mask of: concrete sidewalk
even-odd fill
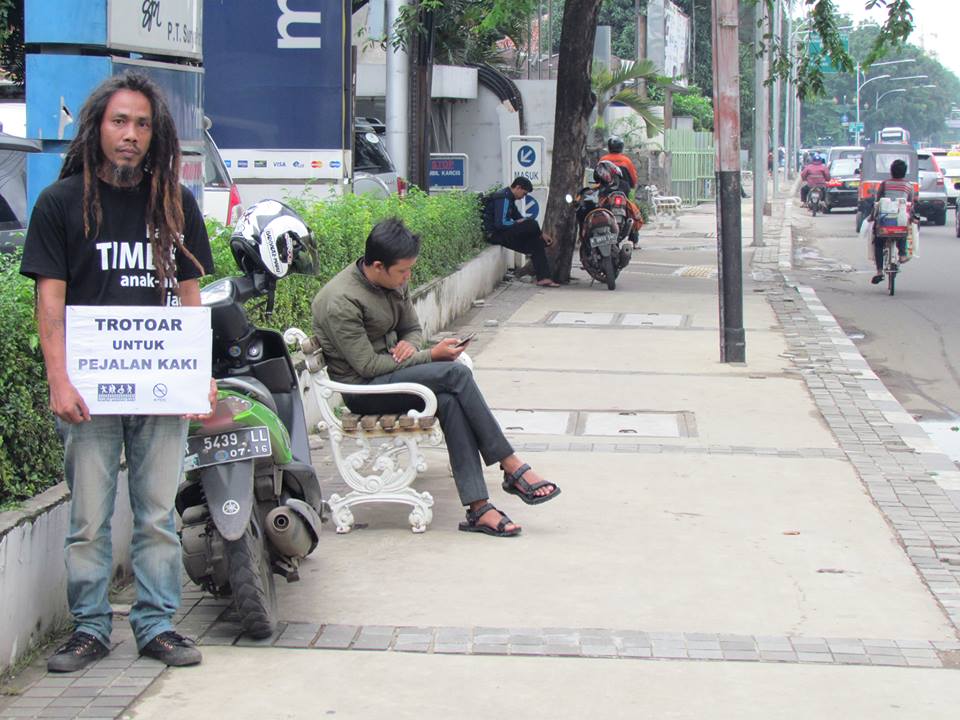
[[[645,228],[640,250],[611,293],[576,271],[577,282],[556,291],[510,281],[456,326],[480,331],[471,349],[479,383],[522,457],[564,488],[558,500],[532,508],[503,493],[493,468],[487,473],[492,500],[525,528],[521,538],[500,539],[457,532],[462,514],[442,450],[429,451],[430,469],[418,484],[437,499],[429,532],[413,536],[402,507],[363,507],[355,511],[361,527],[344,537],[327,532],[296,584],[279,586],[282,624],[277,636],[259,644],[240,639],[225,603],[188,592],[179,628],[205,646],[201,667],[171,671],[134,656],[127,634],[116,651],[81,677],[44,677],[0,713],[0,717],[88,717],[183,718],[201,714],[242,718],[518,717],[793,718],[954,718],[960,705],[958,622],[960,512],[951,497],[960,485],[956,471],[914,428],[810,291],[789,283],[790,233],[784,198],[779,198],[760,249],[744,239],[744,307],[748,362],[738,366],[719,363],[715,218],[712,204],[685,213],[676,229]],[[330,479],[324,492],[342,491],[323,446],[314,458]],[[751,209],[745,200],[743,224],[748,233]]]

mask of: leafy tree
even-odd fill
[[[602,142],[602,131],[605,130],[603,115],[606,108],[612,103],[619,103],[632,109],[643,121],[647,128],[647,137],[653,137],[663,129],[662,120],[651,111],[656,101],[641,97],[636,91],[635,87],[640,81],[644,82],[648,85],[664,85],[670,80],[659,75],[652,61],[644,60],[627,67],[622,66],[616,72],[602,66],[594,69],[591,78],[591,87],[597,99],[596,109],[597,117],[595,127],[600,133],[598,140]],[[627,89],[626,84],[634,86]]]
[[[24,49],[23,42],[24,8],[24,0],[0,0],[0,67],[7,72],[11,81],[18,86],[23,86],[25,82]]]
[[[906,43],[886,56],[891,60],[912,60],[902,65],[891,65],[868,72],[867,79],[887,74],[893,77],[868,83],[862,90],[860,108],[866,136],[871,138],[881,127],[896,126],[907,128],[914,139],[936,142],[945,130],[945,121],[952,105],[960,102],[960,79],[920,48]],[[851,122],[856,119],[856,73],[829,73],[824,75],[824,96],[805,100],[802,118],[802,135],[804,144],[851,142],[853,136],[840,124],[843,115]],[[862,24],[850,34],[850,56],[863,64],[871,52],[881,31],[877,25]],[[928,78],[897,82],[896,77],[926,75]],[[883,98],[877,108],[877,100],[888,91],[902,88],[907,91],[892,93]],[[927,84],[936,88],[924,88]]]
[[[714,126],[714,112],[711,98],[705,97],[697,86],[691,86],[686,93],[673,95],[673,117],[685,116],[694,118],[694,131],[712,131]]]

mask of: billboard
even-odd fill
[[[346,0],[204,0],[203,40],[205,79],[205,112],[213,122],[211,132],[225,158],[231,159],[233,177],[256,177],[252,160],[242,169],[236,163],[249,157],[240,157],[236,151],[283,151],[283,156],[256,158],[267,168],[274,169],[274,163],[321,162],[329,170],[325,158],[309,155],[314,152],[351,148],[350,59],[350,2]]]
[[[647,56],[662,74],[668,77],[675,78],[678,84],[686,85],[690,74],[689,60],[692,34],[690,17],[686,14],[674,3],[669,0],[648,0],[647,13]]]

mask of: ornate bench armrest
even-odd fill
[[[336,382],[325,377],[317,378],[316,382],[323,387],[335,392],[358,395],[409,394],[417,395],[423,399],[425,406],[423,411],[411,410],[406,414],[412,417],[432,417],[436,415],[437,403],[436,396],[430,388],[420,384],[407,382],[371,385],[359,385]]]

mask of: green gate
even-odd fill
[[[665,132],[665,149],[671,153],[671,190],[669,194],[680,196],[685,205],[693,205],[714,199],[715,161],[714,137],[712,132],[699,132],[683,129],[670,129]]]

